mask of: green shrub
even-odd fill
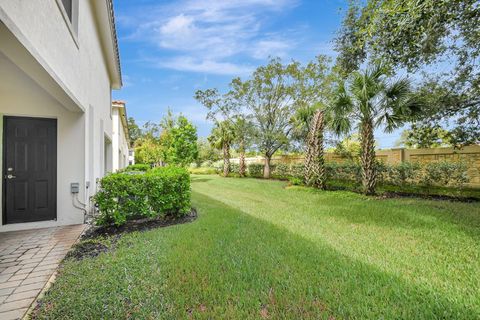
[[[304,183],[303,178],[301,178],[290,176],[288,179],[291,185],[298,185],[296,186],[304,185]]]
[[[121,171],[127,171],[125,172],[132,171],[143,171],[145,172],[151,169],[151,166],[148,164],[133,164],[135,165],[130,165],[128,166],[124,169]]]
[[[301,164],[293,164],[290,166],[289,175],[289,176],[298,178],[302,180],[303,182],[305,167],[303,163]]]
[[[440,186],[451,186],[460,187],[469,181],[467,173],[467,166],[463,163],[442,161],[440,162],[435,162],[429,163],[423,166],[423,170],[422,175],[420,179],[420,183],[429,186],[433,185]]]
[[[202,168],[212,168],[213,162],[214,161],[209,160],[205,160],[207,161],[202,162],[200,166]]]
[[[197,168],[190,168],[188,169],[189,173],[194,174],[217,174],[217,170],[211,167],[201,167]]]
[[[377,182],[380,184],[384,183],[391,184],[398,186],[405,186],[419,184],[441,186],[452,186],[459,187],[468,182],[467,167],[463,163],[443,162],[437,162],[424,165],[412,162],[405,162],[393,165],[388,165],[379,161],[377,164]],[[343,163],[326,163],[327,180],[332,180],[351,181],[360,184],[362,179],[362,173],[361,164],[354,162],[347,162]]]
[[[385,173],[386,177],[384,177],[384,181],[391,184],[399,186],[411,185],[416,183],[419,179],[421,165],[415,162],[403,162],[395,165],[387,165],[385,169]]]
[[[325,166],[326,171],[327,179],[331,180],[335,180],[352,181],[360,184],[362,177],[361,172],[362,172],[360,164],[352,161],[351,162],[339,163],[327,163]]]
[[[230,162],[230,173],[233,174],[238,174],[239,176],[239,172],[240,168],[239,163],[236,163]]]
[[[216,161],[212,163],[212,167],[216,170],[217,173],[223,172],[223,160],[220,160]]]
[[[289,165],[282,163],[276,164],[274,170],[272,170],[272,176],[278,179],[285,179],[289,177],[290,175],[290,169]]]
[[[248,173],[249,175],[253,177],[262,177],[263,175],[263,171],[264,165],[262,164],[254,163],[247,165]]]
[[[189,174],[186,169],[173,167],[166,167],[162,168],[155,168],[143,174],[134,175],[126,173],[116,173],[108,175],[100,181],[100,190],[94,197],[95,203],[99,210],[99,214],[96,219],[97,225],[107,225],[114,224],[118,226],[124,224],[127,220],[141,218],[149,218],[165,216],[180,216],[189,212],[190,208],[190,181]]]

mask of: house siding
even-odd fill
[[[70,193],[70,182],[79,182],[81,186],[78,200],[88,204],[90,196],[96,192],[96,183],[105,173],[104,137],[111,140],[113,130],[111,108],[111,76],[108,71],[104,46],[98,30],[96,10],[91,1],[80,0],[78,4],[78,32],[74,40],[56,0],[22,0],[16,1],[0,0],[0,19],[4,25],[18,40],[20,48],[3,47],[0,40],[0,71],[7,71],[14,80],[8,85],[0,83],[0,115],[33,116],[54,118],[58,120],[58,134],[57,221],[42,222],[30,224],[0,226],[0,231],[79,223],[83,223],[83,213],[72,205],[72,197]],[[68,105],[55,91],[44,84],[52,79],[63,89],[63,93],[75,106]],[[33,56],[32,62],[24,63],[16,58],[15,50],[24,50]],[[30,70],[30,63],[40,65],[46,73],[39,75]]]

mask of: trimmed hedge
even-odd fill
[[[194,174],[211,175],[218,174],[217,170],[213,169],[215,168],[208,167],[204,168],[201,167],[197,168],[189,168],[188,170],[190,174]]]
[[[121,225],[132,219],[145,218],[151,218],[169,216],[181,216],[187,214],[190,210],[191,205],[190,178],[188,171],[184,168],[170,167],[165,167],[161,168],[155,168],[141,174],[116,173],[105,176],[100,182],[100,190],[94,197],[94,201],[99,211],[99,215],[95,219],[96,224],[101,225],[108,225],[113,224],[117,226]]]
[[[397,186],[407,186],[412,185],[450,187],[461,187],[470,180],[467,174],[467,167],[464,163],[458,162],[448,162],[444,161],[424,164],[413,162],[403,162],[395,165],[391,165],[381,162],[377,162],[377,182],[382,183],[391,184]],[[327,180],[348,181],[361,185],[362,175],[361,165],[357,162],[349,161],[342,163],[338,163],[330,162],[325,164],[326,174]],[[294,184],[300,184],[304,176],[304,164],[291,164],[280,163],[271,165],[271,178],[289,180]],[[247,176],[259,178],[263,177],[264,164],[258,163],[252,163],[247,165]],[[223,170],[223,161],[218,161],[213,164],[212,172],[221,173]],[[239,173],[239,165],[236,163],[231,163],[231,168],[230,172],[234,175]]]
[[[263,175],[263,171],[264,165],[262,164],[252,163],[247,166],[247,170],[249,175],[253,177],[262,177]]]
[[[122,171],[126,172],[137,171],[141,171],[145,172],[151,169],[151,166],[148,164],[133,164],[135,165],[130,165],[123,169]]]
[[[462,163],[456,163],[444,161],[436,162],[430,163],[424,167],[421,184],[429,186],[453,186],[457,187],[461,186],[469,181],[467,173],[467,166]]]
[[[421,164],[413,162],[405,162],[394,165],[388,165],[378,161],[377,168],[378,182],[401,186],[414,185],[460,187],[469,181],[466,165],[460,162],[434,162],[425,164]],[[362,172],[360,164],[352,161],[353,162],[335,163],[326,163],[325,166],[327,180],[332,180],[349,181],[360,184],[362,179]],[[271,165],[272,178],[294,180],[297,185],[299,182],[299,178],[303,180],[304,172],[304,164],[291,164],[291,165],[280,163],[281,164]],[[251,177],[263,177],[263,164],[248,164],[248,172]]]

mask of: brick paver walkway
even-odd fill
[[[21,319],[44,287],[49,279],[56,270],[60,262],[65,256],[84,229],[85,225],[76,225],[59,227],[0,233],[0,320]]]

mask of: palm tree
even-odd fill
[[[249,120],[248,116],[242,115],[237,115],[233,117],[233,122],[232,124],[234,132],[235,138],[235,142],[238,147],[239,157],[239,173],[241,177],[244,177],[246,174],[245,151],[253,135],[254,129],[252,122]]]
[[[326,189],[326,178],[324,154],[324,140],[325,118],[325,110],[322,108],[317,108],[312,119],[308,133],[306,143],[306,149],[304,178],[306,185],[315,187],[324,190]]]
[[[324,152],[324,135],[325,125],[326,109],[322,103],[319,102],[314,104],[299,108],[292,119],[294,123],[294,138],[305,145],[304,174],[304,181],[306,185],[325,190],[326,186],[326,182]]]
[[[208,140],[213,147],[219,149],[223,150],[223,174],[226,178],[230,172],[230,147],[234,140],[235,136],[233,127],[229,121],[225,120],[226,121],[216,122],[212,130],[211,134],[208,138]]]
[[[364,193],[370,195],[375,193],[376,179],[377,172],[376,167],[374,129],[384,126],[384,132],[391,132],[402,125],[406,121],[413,119],[422,111],[422,100],[412,94],[411,85],[409,79],[402,79],[389,81],[386,68],[380,64],[377,64],[363,72],[354,72],[346,83],[339,84],[335,102],[332,106],[334,131],[338,134],[349,132],[354,121],[358,123],[361,148],[362,184]]]

